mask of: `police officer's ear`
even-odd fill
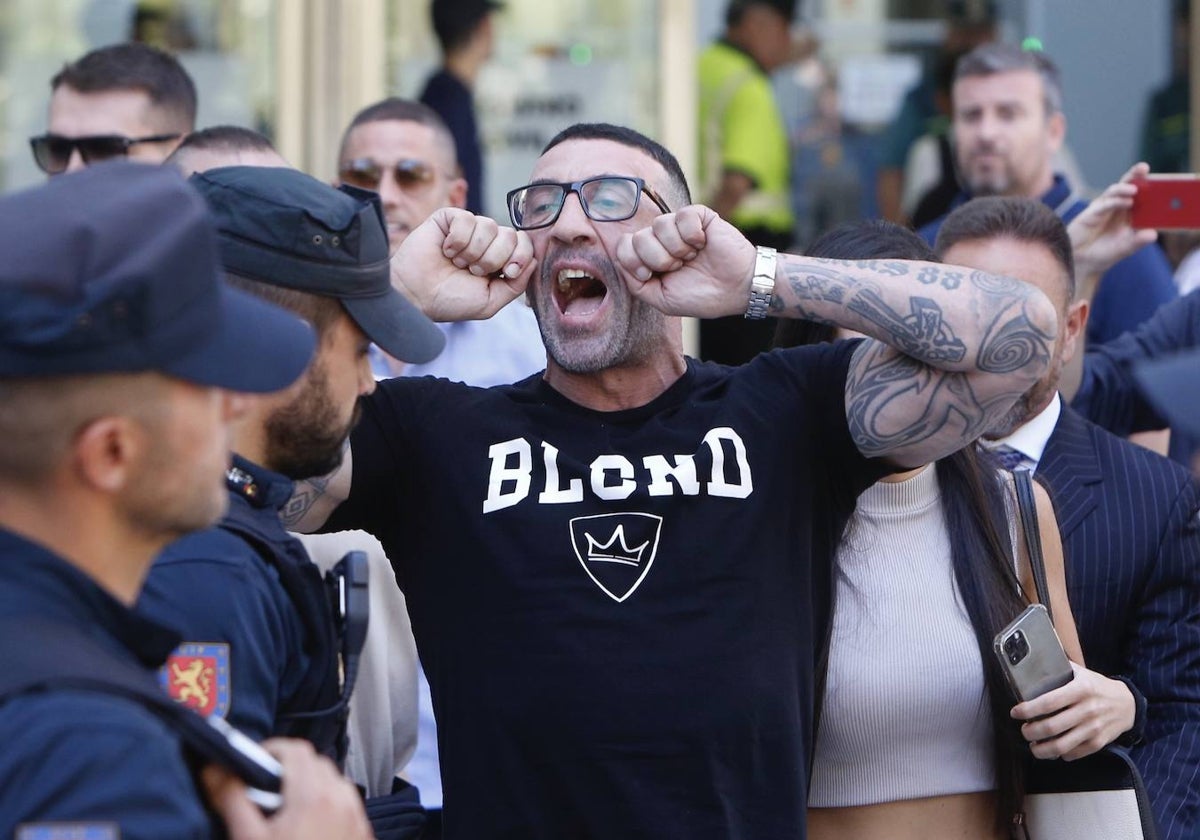
[[[147,429],[132,417],[116,414],[95,417],[86,422],[77,432],[72,443],[71,456],[72,467],[78,478],[91,489],[108,494],[117,494],[129,486],[153,443]]]

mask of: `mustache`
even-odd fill
[[[994,154],[1000,152],[994,141],[978,141],[973,145],[969,151],[970,155],[987,154]]]

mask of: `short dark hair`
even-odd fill
[[[884,259],[938,262],[938,257],[927,243],[912,230],[882,219],[870,219],[846,222],[823,233],[806,250],[807,257],[860,260]],[[778,319],[773,347],[787,347],[832,342],[836,337],[836,328],[831,325],[796,319]]]
[[[444,54],[450,53],[466,44],[484,19],[501,5],[487,0],[432,0],[430,10],[432,27]]]
[[[795,19],[795,0],[730,0],[726,8],[725,18],[726,28],[736,27],[741,21],[744,16],[752,7],[763,6],[773,9],[783,16],[789,24]]]
[[[187,134],[173,153],[167,160],[168,164],[179,153],[188,149],[199,150],[218,149],[232,151],[276,151],[270,140],[264,135],[252,129],[234,125],[217,125]]]
[[[243,291],[271,304],[288,310],[310,323],[320,340],[326,335],[344,309],[340,301],[335,297],[316,294],[249,278],[230,272],[225,272],[225,280],[231,287]]]
[[[956,209],[947,216],[938,233],[935,244],[936,253],[941,256],[958,243],[1007,237],[1018,241],[1041,244],[1048,249],[1065,274],[1065,301],[1068,305],[1075,297],[1074,263],[1071,242],[1065,226],[1053,211],[1038,200],[1015,197],[988,196],[972,199]]]
[[[63,84],[80,93],[94,93],[121,90],[141,90],[147,94],[151,102],[165,118],[163,127],[185,133],[193,130],[196,118],[197,96],[194,82],[178,61],[166,52],[142,43],[122,43],[94,49],[74,62],[66,64],[51,80],[51,90],[56,90]]]
[[[1055,63],[1042,50],[1027,50],[1015,45],[999,42],[989,42],[975,48],[960,58],[955,67],[954,82],[971,77],[984,77],[1002,73],[1029,71],[1038,75],[1042,83],[1044,103],[1047,115],[1061,112],[1063,108],[1063,96],[1060,70]]]
[[[355,115],[343,134],[338,158],[343,156],[346,140],[353,129],[366,123],[388,121],[412,122],[431,128],[440,139],[451,161],[457,166],[457,158],[454,138],[445,122],[438,113],[428,106],[418,101],[396,97],[390,97],[363,108]]]
[[[685,176],[675,156],[659,143],[633,129],[606,123],[577,123],[559,132],[542,150],[542,155],[563,142],[574,140],[607,140],[640,150],[661,165],[668,175],[676,205],[672,209],[677,209],[691,203],[691,197]]]

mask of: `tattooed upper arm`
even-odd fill
[[[892,455],[906,466],[914,466],[934,460],[982,434],[986,430],[990,415],[987,404],[973,391],[968,374],[934,369],[878,341],[866,340],[858,347],[851,362],[846,381],[846,407],[849,430],[860,451],[870,457]]]

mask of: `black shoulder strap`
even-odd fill
[[[1042,544],[1031,475],[1028,469],[1017,469],[1013,474],[1019,512],[1030,564],[1034,579],[1039,603],[1043,604],[1052,621],[1053,617],[1042,551]]]
[[[169,698],[158,685],[152,673],[122,659],[78,628],[36,617],[0,618],[0,690],[0,704],[19,694],[41,690],[78,689],[119,696],[137,702],[179,736],[191,759],[198,764],[214,763],[231,770],[253,786],[271,790],[270,782],[259,775],[248,779],[244,758],[214,729],[193,711]],[[278,780],[272,789],[278,791]]]
[[[312,675],[296,692],[288,705],[278,711],[274,734],[293,737],[303,737],[315,744],[318,751],[332,759],[341,767],[344,763],[348,747],[347,736],[348,700],[353,682],[340,686],[337,663],[341,647],[338,629],[319,569],[310,561],[305,569],[281,558],[276,547],[240,522],[227,515],[218,526],[244,541],[277,573],[282,586],[296,610],[305,631],[305,650],[314,663],[325,663],[325,669]]]

